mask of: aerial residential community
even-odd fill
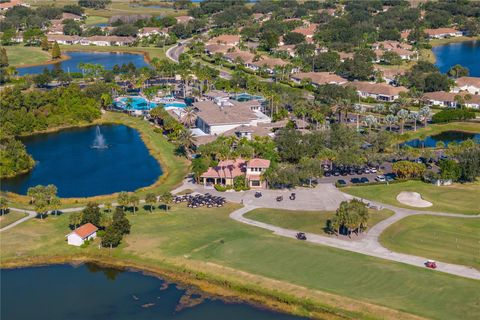
[[[281,319],[480,319],[480,1],[469,0],[0,0],[0,319]]]

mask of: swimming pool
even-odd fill
[[[261,101],[265,100],[264,97],[256,95],[251,95],[247,93],[241,93],[232,97],[232,99],[240,102],[247,101],[256,100]]]
[[[138,96],[133,96],[131,97],[124,97],[119,99],[114,103],[116,107],[127,110],[149,110],[156,107],[157,106],[155,103],[147,101],[145,98]]]
[[[183,102],[174,101],[172,102],[168,102],[164,104],[165,106],[165,108],[173,107],[178,108],[185,108],[186,106],[187,105]]]

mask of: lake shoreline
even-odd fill
[[[25,68],[39,66],[46,66],[54,64],[63,62],[64,61],[70,60],[72,58],[67,54],[63,54],[62,52],[61,58],[54,60],[49,60],[42,63],[30,64],[25,64],[13,66],[16,68]]]
[[[150,137],[141,129],[139,125],[135,125],[135,121],[127,121],[130,116],[123,114],[116,116],[111,116],[117,112],[106,112],[101,118],[97,119],[90,123],[85,122],[73,125],[66,125],[17,136],[20,137],[26,137],[41,134],[54,133],[69,129],[90,127],[98,125],[124,125],[136,130],[149,153],[158,163],[161,167],[162,173],[153,184],[143,187],[131,192],[135,193],[149,191],[164,184],[170,177],[170,169],[165,158],[164,151],[166,150],[158,150],[152,145],[154,144]],[[61,198],[63,205],[74,204],[85,204],[89,202],[97,202],[115,200],[115,198],[118,194],[118,192],[109,194],[99,195],[88,197]],[[2,191],[13,203],[17,202],[23,204],[28,204],[30,199],[27,195],[23,195],[7,191]],[[182,182],[181,180],[175,183],[174,182],[172,189],[180,185]],[[124,118],[118,120],[113,118],[115,117]],[[189,164],[185,163],[186,168],[188,168]],[[139,121],[145,121],[142,119],[135,119]],[[147,125],[152,126],[149,123]]]
[[[378,305],[373,305],[366,302],[359,302],[366,305],[359,311],[354,311],[323,303],[283,292],[276,289],[269,289],[253,285],[223,279],[216,275],[214,279],[201,272],[197,272],[184,266],[175,266],[163,261],[164,264],[152,266],[136,262],[113,258],[102,258],[85,256],[81,257],[56,256],[54,257],[32,258],[20,261],[0,262],[0,269],[16,269],[32,267],[67,264],[75,266],[81,264],[92,263],[101,267],[117,269],[127,271],[139,272],[145,275],[157,277],[169,283],[174,283],[201,293],[203,296],[216,298],[228,303],[244,303],[261,309],[315,319],[372,319],[376,318],[367,307],[371,307],[388,313],[387,318],[396,319],[420,319],[420,317]]]

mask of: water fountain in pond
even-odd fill
[[[105,141],[105,139],[100,130],[100,128],[98,125],[96,128],[96,132],[94,141],[92,147],[92,148],[99,149],[104,149],[108,148],[108,146]]]

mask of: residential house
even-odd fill
[[[72,35],[54,34],[50,34],[50,33],[46,35],[48,41],[51,42],[56,42],[59,44],[68,45],[79,44],[82,38],[79,36],[75,35],[71,36]]]
[[[81,246],[85,241],[95,239],[98,228],[94,225],[90,223],[87,223],[74,230],[65,237],[67,237],[67,241],[68,245]]]
[[[250,67],[252,70],[257,71],[263,68],[266,72],[270,74],[274,74],[275,72],[275,68],[278,67],[282,67],[282,68],[289,64],[288,63],[288,62],[278,58],[273,58],[266,56],[262,56],[259,60],[253,61],[249,64],[253,67]],[[297,72],[299,68],[293,68],[290,72],[290,73]]]
[[[261,123],[267,123],[271,122],[271,119],[259,110],[252,110],[252,106],[249,104],[232,100],[224,102],[216,103],[212,101],[200,101],[193,104],[197,116],[196,123],[197,128],[201,130],[204,134],[211,135],[217,135],[242,125],[250,125],[255,126]]]
[[[214,43],[216,44],[207,44],[205,47],[205,53],[206,53],[210,56],[212,56],[217,53],[219,53],[223,55],[233,48],[236,48],[233,46],[220,44]]]
[[[387,84],[396,86],[398,82],[398,78],[404,75],[406,71],[405,69],[395,68],[389,68],[381,66],[375,66],[375,70],[377,71],[377,79],[381,79],[385,81]]]
[[[273,49],[274,52],[285,52],[291,57],[295,57],[296,55],[295,49],[296,45],[282,45],[278,47]]]
[[[362,81],[354,81],[346,84],[347,86],[351,86],[356,89],[358,94],[363,98],[373,98],[379,101],[388,102],[393,102],[399,98],[400,93],[404,92],[408,92],[407,88],[401,86],[397,87],[394,87],[384,83],[373,83]]]
[[[463,32],[453,28],[439,28],[437,29],[425,29],[424,32],[429,38],[430,39],[439,39],[452,37],[456,37],[463,36]]]
[[[135,40],[136,39],[132,37],[112,36],[92,36],[90,37],[85,37],[80,40],[80,44],[83,45],[87,45],[108,46],[127,46],[132,44]]]
[[[434,106],[438,106],[450,108],[455,108],[460,105],[459,100],[463,100],[463,106],[475,109],[480,109],[480,95],[472,94],[468,92],[461,92],[457,93],[453,92],[438,91],[436,92],[429,92],[424,94],[423,98],[429,105]]]
[[[347,80],[333,73],[327,72],[302,72],[300,73],[292,74],[291,78],[295,83],[299,84],[305,79],[310,80],[312,85],[316,87],[326,84],[335,84],[339,85],[347,83]]]
[[[149,37],[155,35],[169,36],[168,35],[168,31],[166,28],[152,27],[145,27],[140,30],[140,32],[136,35],[141,38],[145,37]]]
[[[413,47],[409,44],[396,41],[384,41],[380,42],[377,42],[371,46],[376,55],[378,60],[374,61],[378,63],[382,61],[382,58],[385,52],[393,52],[399,55],[402,60],[412,60],[416,58],[417,54],[413,49]]]
[[[240,42],[240,35],[230,35],[225,34],[215,37],[211,38],[207,43],[208,44],[220,44],[233,46],[237,46]]]
[[[174,18],[176,19],[178,24],[185,24],[195,19],[191,16],[178,16]]]
[[[3,2],[5,1],[0,2],[0,11],[6,11],[16,6],[22,6],[29,7],[29,5],[27,4],[22,3],[22,1],[20,0],[10,0],[7,2]]]
[[[50,20],[51,26],[47,29],[49,34],[56,34],[63,35],[63,24],[61,19],[52,19],[54,20]]]
[[[312,23],[311,25],[299,27],[291,31],[294,32],[299,33],[304,35],[306,39],[313,39],[313,37],[315,33],[318,26],[318,24]]]
[[[480,77],[461,77],[457,79],[456,80],[456,85],[453,89],[452,91],[455,92],[459,92],[463,91],[467,92],[471,94],[476,94],[476,95],[480,94]]]
[[[79,21],[83,18],[81,17],[83,16],[75,14],[71,13],[63,12],[62,15],[62,20],[70,20]]]

